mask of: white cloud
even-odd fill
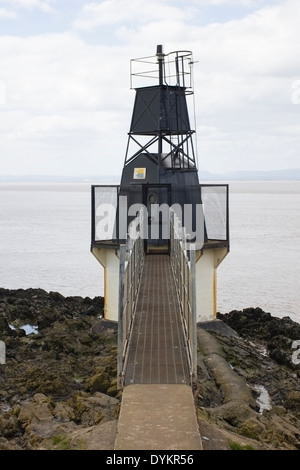
[[[124,57],[124,70],[120,74],[120,51],[96,45],[88,45],[77,36],[67,33],[65,34],[48,34],[23,38],[9,36],[0,38],[1,70],[6,93],[5,103],[0,108],[1,172],[13,173],[22,169],[26,173],[58,172],[62,174],[80,174],[87,171],[94,172],[96,162],[98,173],[104,169],[112,173],[118,167],[120,172],[123,163],[131,102],[133,97],[129,89],[128,57]],[[104,164],[103,157],[115,162],[114,170]],[[117,135],[119,139],[114,139],[112,134]]]
[[[16,108],[40,109],[45,110],[94,109],[107,105],[110,99],[110,104],[119,96],[118,89],[123,86],[126,79],[126,86],[129,82],[128,72],[120,76],[119,69],[120,63],[118,51],[111,52],[107,47],[88,45],[77,36],[67,33],[63,34],[42,35],[24,38],[7,37],[0,39],[0,50],[6,58],[2,60],[2,79],[6,84],[7,104]],[[110,98],[104,90],[112,84],[113,79],[116,87],[115,91]],[[112,62],[115,55],[116,61]],[[128,59],[125,64],[128,66]]]
[[[202,5],[215,5],[220,6],[229,5],[240,6],[238,5],[247,6],[253,6],[261,3],[264,0],[201,0],[198,2]]]
[[[144,24],[164,18],[171,20],[187,19],[192,17],[192,13],[196,11],[190,7],[185,8],[172,6],[161,0],[154,0],[150,2],[146,2],[143,0],[133,0],[129,1],[119,0],[106,0],[100,3],[91,3],[84,5],[81,14],[78,19],[74,22],[73,26],[78,29],[88,30],[92,30],[102,25],[112,25],[126,22],[138,24]]]
[[[49,4],[47,0],[1,0],[10,6],[12,8],[20,9],[19,8],[27,9],[31,10],[36,8],[40,10],[45,12],[49,12],[53,10],[52,9]]]
[[[237,7],[241,6],[242,7],[254,9],[255,8],[260,8],[271,3],[273,6],[276,2],[279,3],[283,1],[281,0],[245,0],[190,0],[190,3],[193,3],[199,6],[219,6],[223,7],[226,6],[233,7]]]
[[[300,16],[300,2],[296,0],[276,2],[252,12],[241,18],[221,23],[200,24],[191,13],[198,5],[197,1],[188,1],[185,7],[179,2],[149,2],[141,12],[141,0],[134,0],[126,10],[123,0],[86,3],[85,17],[80,13],[76,26],[94,28],[93,42],[80,30],[58,34],[48,31],[43,34],[24,37],[12,36],[0,36],[0,80],[5,93],[5,103],[0,104],[1,173],[10,165],[26,172],[23,155],[28,155],[36,172],[54,171],[58,161],[60,171],[70,172],[70,161],[76,161],[76,166],[72,165],[72,174],[89,171],[121,174],[134,97],[134,92],[129,89],[129,63],[131,58],[154,55],[157,44],[163,44],[166,53],[176,50],[191,50],[195,59],[194,73],[199,159],[202,169],[221,171],[227,169],[299,167],[300,140],[297,135],[300,105],[293,103],[292,96],[295,91],[293,85],[300,77],[298,62],[300,43],[298,20]],[[114,41],[103,40],[103,34],[110,34]],[[47,2],[30,2],[37,5]],[[255,6],[261,2],[250,2]]]
[[[14,18],[16,17],[16,13],[14,12],[1,7],[0,10],[0,19],[5,19]]]

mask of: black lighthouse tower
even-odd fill
[[[118,321],[120,265],[120,247],[126,245],[128,240],[134,240],[129,234],[137,219],[137,214],[145,214],[139,236],[143,241],[143,255],[172,253],[170,232],[171,218],[179,220],[184,234],[183,249],[195,251],[195,280],[197,287],[197,321],[211,320],[216,317],[217,307],[217,269],[229,251],[228,194],[228,184],[204,184],[199,182],[195,148],[195,129],[191,123],[189,110],[193,110],[193,79],[192,74],[193,60],[191,51],[177,51],[165,54],[161,45],[158,45],[154,56],[131,59],[130,64],[131,89],[136,90],[123,168],[119,185],[92,185],[91,251],[104,269],[104,318]]]
[[[164,55],[162,46],[158,44],[155,56],[131,60],[131,77],[132,81],[142,80],[155,83],[148,86],[135,88],[136,94],[128,138],[128,142],[124,166],[121,179],[121,194],[128,196],[128,205],[142,203],[148,209],[149,230],[145,248],[146,252],[163,251],[168,251],[168,241],[164,238],[162,214],[155,213],[154,206],[179,204],[183,208],[184,204],[190,204],[192,208],[197,204],[201,204],[201,200],[193,137],[196,131],[191,128],[188,109],[188,99],[193,96],[192,83],[192,53],[188,51],[177,51]],[[151,236],[150,223],[155,234],[159,231],[159,237],[154,240]]]

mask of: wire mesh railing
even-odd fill
[[[196,374],[197,362],[197,343],[196,320],[196,268],[195,247],[185,241],[189,238],[184,227],[182,227],[181,222],[174,211],[170,211],[170,260],[171,264],[182,317],[182,323],[189,363],[191,383]]]
[[[130,337],[131,329],[135,312],[142,271],[144,262],[144,241],[142,235],[141,237],[144,224],[143,219],[145,215],[143,210],[141,210],[131,226],[128,233],[126,243],[120,245],[120,262],[119,285],[119,301],[118,324],[118,385],[120,389],[123,385],[124,373],[126,366],[126,362]]]

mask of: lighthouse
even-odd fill
[[[199,181],[195,140],[196,131],[191,123],[191,111],[194,107],[193,74],[193,59],[191,51],[176,51],[165,54],[162,45],[158,45],[154,56],[131,59],[130,64],[131,87],[135,92],[135,96],[123,168],[119,185],[92,185],[92,222],[91,251],[104,269],[104,318],[118,322],[119,281],[120,271],[120,246],[128,237],[129,229],[135,218],[138,211],[143,207],[145,215],[143,225],[143,244],[145,256],[152,254],[170,254],[170,212],[175,213],[185,234],[187,249],[195,251],[196,303],[196,312],[197,322],[215,319],[217,310],[217,269],[229,251],[228,184],[206,184]]]

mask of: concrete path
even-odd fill
[[[199,431],[194,400],[191,386],[184,384],[133,384],[125,387],[122,394],[122,399],[114,450],[202,450],[202,443]]]

